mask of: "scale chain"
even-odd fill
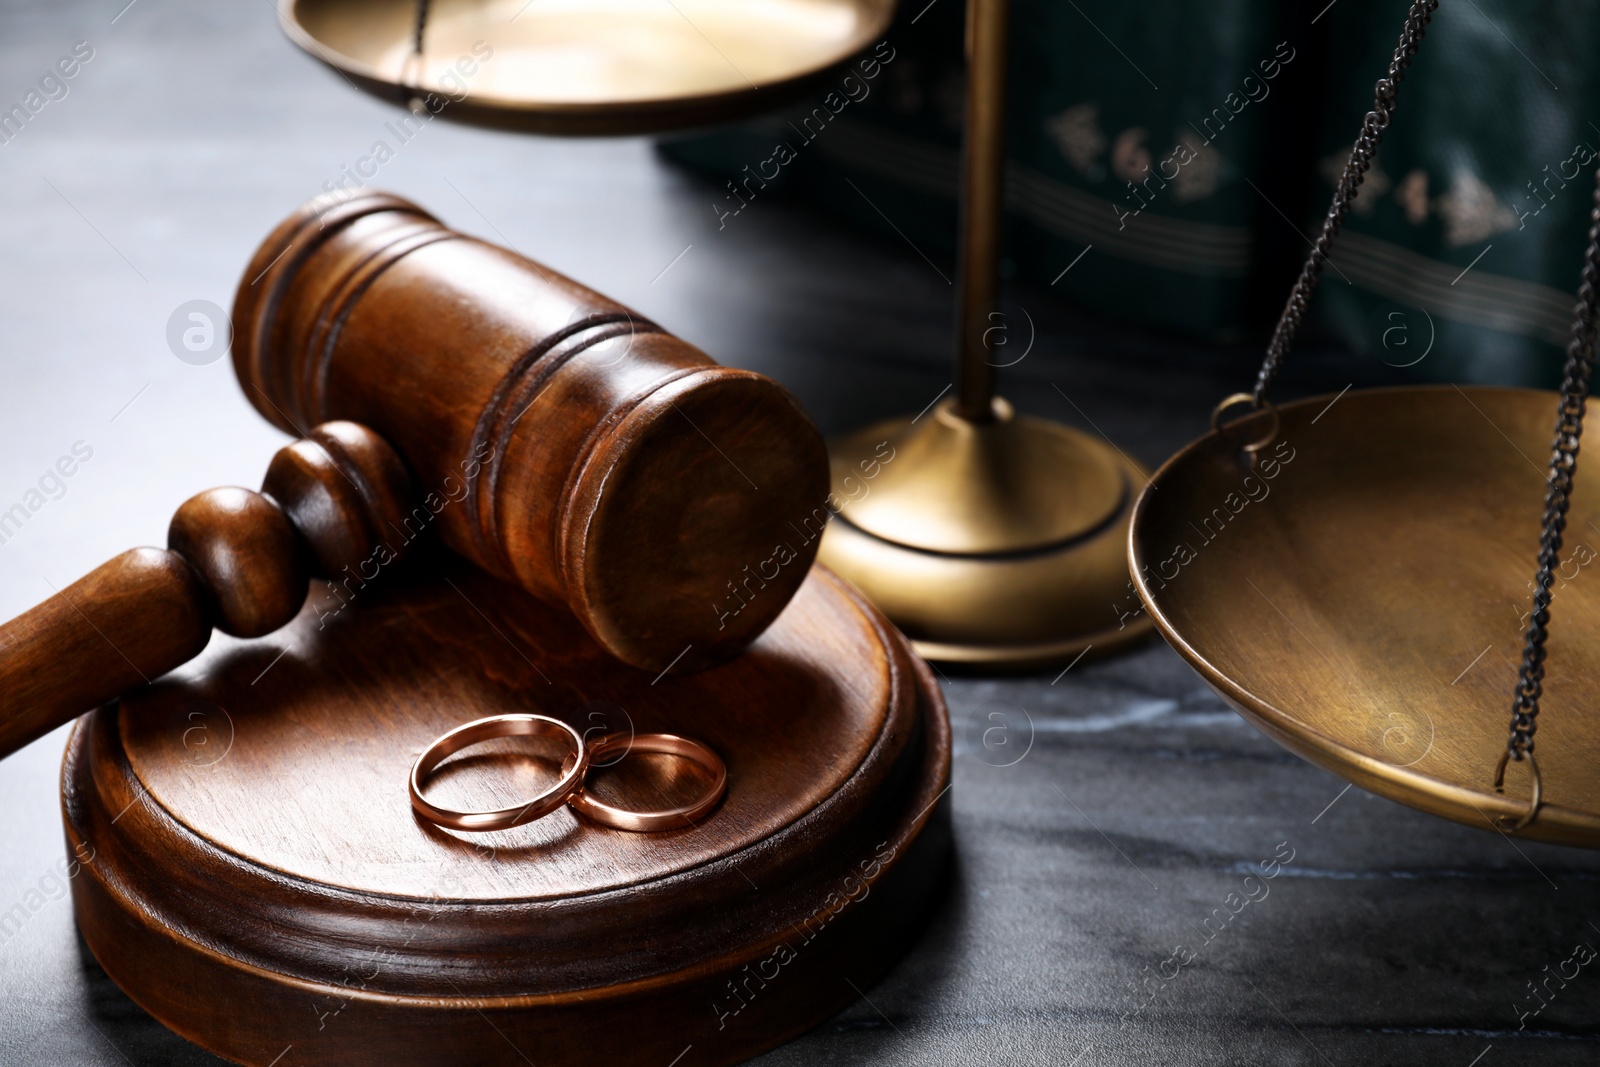
[[[429,14],[429,0],[418,0],[418,7],[413,36],[413,53],[420,58],[424,52],[424,36]]]
[[[1517,762],[1532,755],[1542,687],[1554,573],[1563,541],[1592,371],[1600,287],[1600,170],[1597,170],[1589,239],[1567,355],[1552,448],[1534,594],[1519,678],[1513,701],[1507,749],[1508,758]],[[1504,759],[1498,776],[1503,775]]]
[[[1376,83],[1374,108],[1366,114],[1359,136],[1345,166],[1320,233],[1292,289],[1271,338],[1251,396],[1256,408],[1264,407],[1267,394],[1297,334],[1325,262],[1375,154],[1395,108],[1398,89],[1440,0],[1414,0],[1386,75]]]

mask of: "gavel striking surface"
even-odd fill
[[[948,725],[937,689],[894,630],[831,574],[817,570],[776,625],[745,656],[706,673],[657,677],[617,664],[556,609],[442,554],[331,615],[315,601],[290,626],[261,642],[218,641],[190,666],[83,719],[70,740],[62,781],[68,840],[87,861],[73,884],[79,928],[102,965],[137,1002],[189,1039],[241,1063],[267,1065],[292,1043],[297,1063],[522,1063],[666,1063],[692,1044],[698,1063],[734,1063],[816,1024],[856,996],[846,980],[866,985],[906,946],[937,887],[948,830],[939,800],[949,773]],[[694,830],[639,835],[583,825],[566,810],[512,831],[460,836],[415,819],[404,787],[411,760],[441,732],[484,714],[529,710],[565,718],[576,727],[680,732],[710,744],[730,767],[728,799]],[[475,757],[494,773],[447,782],[465,806],[494,804],[485,791],[517,766],[504,754]]]

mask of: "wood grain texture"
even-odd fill
[[[78,919],[95,956],[138,1002],[190,1039],[241,1062],[266,1064],[290,1041],[300,1063],[521,1063],[505,1037],[539,1064],[667,1063],[691,1042],[707,1049],[697,1063],[734,1063],[817,1022],[853,996],[837,974],[874,975],[903,947],[937,886],[946,829],[936,803],[949,774],[948,726],[937,690],[897,633],[831,575],[818,570],[773,628],[745,656],[705,673],[659,679],[618,665],[560,611],[463,564],[441,562],[327,620],[309,609],[273,644],[221,642],[186,671],[96,713],[75,732],[62,775],[68,839],[96,856],[73,883]],[[483,714],[533,709],[587,729],[597,711],[609,729],[680,732],[711,744],[729,765],[728,799],[694,829],[637,835],[580,823],[567,810],[514,830],[465,836],[417,820],[404,787],[411,760],[440,732]],[[458,801],[497,804],[496,784],[532,773],[526,753],[459,754]],[[628,756],[615,770],[671,787],[661,767],[630,768]],[[502,1035],[461,1024],[488,1011]]]
[[[277,629],[295,616],[306,598],[308,578],[294,528],[277,504],[263,495],[239,487],[221,487],[198,494],[181,505],[169,525],[168,547],[186,560],[200,575],[217,629],[234,636],[257,637]]]
[[[279,451],[266,478],[274,497],[235,487],[208,490],[181,504],[169,526],[169,550],[142,548],[126,552],[19,618],[0,626],[0,758],[79,715],[185,663],[205,648],[213,626],[229,634],[256,638],[292,620],[307,601],[308,572],[328,578],[327,589],[348,591],[370,567],[385,566],[397,557],[382,546],[393,516],[410,504],[409,476],[392,449],[367,427],[336,422],[317,427],[310,436]]]
[[[336,420],[316,426],[309,435],[277,451],[262,482],[262,492],[282,508],[310,554],[312,574],[338,579],[373,558],[380,544],[387,543],[413,507],[413,487],[403,463],[386,442],[359,424]]]
[[[122,553],[27,612],[0,627],[0,755],[8,754],[95,706],[158,677],[201,652],[211,632],[204,589],[197,575],[178,553],[156,548],[138,548]]]
[[[404,456],[427,503],[406,527],[437,526],[447,544],[487,570],[572,610],[593,636],[616,656],[643,669],[699,669],[735,655],[780,614],[815,555],[816,540],[801,533],[808,517],[826,518],[827,462],[820,434],[787,390],[759,374],[726,368],[635,312],[522,256],[451,231],[413,203],[382,192],[309,201],[267,238],[242,276],[234,304],[234,365],[249,399],[269,420],[292,433],[327,419],[351,419],[375,428]]]

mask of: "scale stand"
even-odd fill
[[[882,423],[832,442],[830,449],[834,498],[843,504],[822,542],[819,560],[857,586],[911,638],[918,652],[933,661],[1023,670],[1064,661],[1088,651],[1108,652],[1150,632],[1148,618],[1129,619],[1112,606],[1129,596],[1125,543],[1134,495],[1147,479],[1146,471],[1110,443],[1043,419],[1021,416],[995,394],[996,348],[990,337],[1005,333],[999,302],[998,260],[1004,207],[1004,110],[1008,0],[969,0],[968,16],[969,71],[960,239],[957,377],[955,395],[922,415]],[[862,473],[877,469],[864,495]]]

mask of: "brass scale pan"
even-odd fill
[[[1252,470],[1239,461],[1240,442],[1265,431],[1272,414],[1260,412],[1191,443],[1159,469],[1134,507],[1129,559],[1139,591],[1159,631],[1243,717],[1293,752],[1377,794],[1482,829],[1527,810],[1526,766],[1511,765],[1504,795],[1493,790],[1493,772],[1503,751],[1529,603],[1556,395],[1536,390],[1444,386],[1364,390],[1279,407],[1281,427]],[[1544,804],[1522,836],[1587,847],[1600,847],[1600,734],[1592,702],[1600,691],[1600,471],[1580,465],[1556,579],[1537,749]]]
[[[293,42],[365,89],[391,100],[433,93],[453,101],[444,107],[451,119],[552,134],[635,134],[721,122],[767,112],[814,88],[839,65],[875,42],[891,21],[895,0],[425,0],[423,50],[416,53],[419,0],[280,0],[280,23]]]
[[[1561,500],[1554,466],[1574,462],[1594,342],[1600,262],[1600,191],[1596,203],[1562,401],[1581,414],[1551,445],[1559,398],[1547,392],[1455,386],[1382,389],[1307,400],[1274,409],[1265,396],[1295,335],[1323,264],[1392,114],[1396,93],[1439,0],[1413,0],[1396,51],[1347,165],[1309,262],[1292,290],[1252,396],[1229,397],[1213,416],[1214,431],[1188,446],[1159,469],[1134,506],[1129,535],[1130,566],[1141,598],[1160,632],[1240,714],[1288,749],[1374,793],[1468,825],[1569,845],[1600,847],[1600,720],[1592,703],[1600,686],[1600,477],[1579,463],[1572,481],[1564,540],[1558,526],[1547,529],[1561,548],[1553,568],[1542,695],[1534,688],[1535,745],[1507,745],[1513,702],[1530,628],[1544,500]],[[1255,413],[1218,430],[1219,415],[1234,400],[1254,401]]]

